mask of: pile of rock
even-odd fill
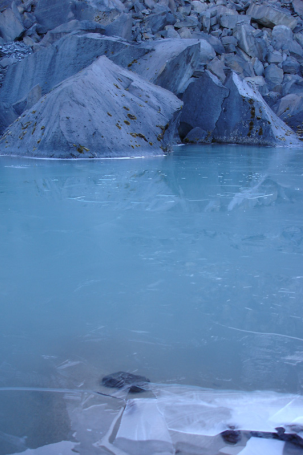
[[[145,88],[145,95],[157,100],[155,109],[164,113],[166,97],[175,108],[166,112],[160,124],[161,134],[157,125],[151,125],[153,132],[146,135],[146,129],[124,132],[158,137],[157,147],[154,140],[143,140],[141,147],[164,148],[175,139],[193,143],[222,142],[273,145],[297,145],[303,131],[303,0],[158,0],[13,0],[0,0],[0,84],[0,134],[12,124],[1,141],[1,152],[7,153],[17,147],[31,155],[46,154],[46,141],[42,140],[35,145],[19,129],[20,124],[39,121],[30,118],[29,108],[41,112],[34,105],[44,102],[52,108],[52,115],[57,108],[52,91],[58,84],[62,84],[60,99],[65,95],[67,104],[71,102],[70,86],[79,84],[79,71],[91,67],[85,77],[86,83],[96,71],[96,61],[106,69],[111,61],[117,66],[111,74],[121,74],[134,84]],[[77,125],[77,140],[69,135],[64,150],[68,148],[74,157],[74,149],[90,150],[89,156],[96,156],[96,151],[84,144],[89,125]],[[124,121],[120,124],[120,114],[116,104],[118,93],[112,93],[112,104],[116,105],[118,118],[113,118],[113,125],[120,125],[120,136],[127,125]],[[95,82],[84,84],[88,91],[98,90]],[[56,125],[61,130],[51,131],[58,138],[64,129],[60,123]],[[92,115],[91,106],[82,98],[83,107]],[[107,81],[101,81],[107,72],[99,72],[101,86],[107,86]],[[138,107],[143,96],[142,91],[135,94]],[[114,144],[104,149],[104,153],[114,153]],[[48,122],[48,111],[43,109],[44,123]],[[101,120],[104,108],[96,109]],[[96,149],[102,148],[101,133]],[[52,142],[52,147],[62,147],[60,140],[57,145]],[[180,99],[185,106],[180,113]],[[168,95],[161,87],[173,93]]]

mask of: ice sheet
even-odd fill
[[[76,444],[72,442],[68,441],[62,441],[62,442],[51,444],[35,449],[28,449],[24,452],[22,452],[22,454],[27,455],[74,455],[75,451],[72,450],[76,448]],[[18,455],[16,452],[15,454],[11,454],[14,455]]]
[[[283,455],[283,452],[285,444],[284,442],[270,439],[264,439],[256,438],[252,437],[248,442],[246,446],[238,455]]]

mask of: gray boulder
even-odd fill
[[[282,96],[284,96],[291,93],[299,94],[303,94],[303,78],[298,75],[290,74],[285,74],[283,79],[282,90]]]
[[[216,76],[217,76],[221,83],[224,84],[226,77],[225,70],[227,70],[227,69],[223,62],[217,58],[215,58],[207,65],[207,69],[211,72]]]
[[[209,140],[212,136],[212,133],[215,128],[216,124],[221,112],[221,109],[224,99],[228,96],[229,92],[222,84],[217,77],[208,71],[205,71],[203,75],[199,78],[190,83],[184,94],[182,99],[184,104],[180,118],[179,134],[182,141],[192,129],[197,127],[206,132]]]
[[[289,94],[279,100],[273,107],[274,112],[286,123],[295,131],[301,136],[303,136],[303,93],[299,94]]]
[[[270,90],[271,90],[282,84],[283,78],[283,70],[276,65],[275,64],[271,64],[265,68],[265,78],[266,82],[268,85]]]
[[[176,113],[182,106],[182,102],[173,94],[144,80],[139,76],[119,67],[103,56],[87,68],[63,82],[14,122],[5,132],[0,141],[0,153],[7,155],[17,155],[39,157],[72,158],[88,158],[112,156],[127,156],[146,153],[158,153],[161,149],[165,132]]]
[[[213,135],[215,141],[223,143],[232,143],[262,145],[281,146],[298,146],[300,143],[295,134],[282,120],[277,117],[265,102],[259,92],[240,79],[237,74],[232,73],[224,86],[229,89],[229,95],[224,101],[222,107],[221,114],[217,122]]]
[[[140,57],[146,53],[145,49],[138,46],[133,46],[126,42],[112,37],[103,37],[94,33],[80,35],[67,35],[54,44],[35,53],[26,58],[21,61],[9,66],[5,75],[0,93],[0,133],[10,124],[12,117],[16,118],[20,113],[20,103],[18,113],[15,112],[13,106],[27,98],[28,94],[35,86],[39,85],[42,90],[42,95],[46,94],[56,85],[89,65],[98,57],[102,55],[108,55],[111,60],[120,65],[127,67],[135,59]]]
[[[225,66],[243,77],[252,77],[254,76],[254,72],[252,64],[241,56],[239,55],[229,54],[225,54],[221,57],[221,61],[225,64]]]
[[[150,44],[143,46],[151,51],[146,55],[140,59],[134,61],[129,67],[130,69],[153,83],[169,90],[176,94],[182,93],[194,71],[199,64],[201,52],[204,57],[208,55],[215,55],[214,51],[208,43],[192,40],[185,40],[166,39],[154,41]]]
[[[281,8],[267,4],[263,4],[251,3],[246,13],[249,16],[254,20],[263,26],[272,28],[276,25],[285,25],[293,30],[296,26],[298,22],[296,18]]]
[[[255,29],[249,25],[245,24],[242,24],[237,26],[234,32],[234,34],[238,41],[238,45],[240,49],[242,49],[245,53],[251,57],[255,57],[259,59],[259,60],[263,60],[263,55],[259,51],[258,47],[257,47],[253,33]]]
[[[6,42],[13,41],[21,36],[25,32],[25,28],[21,20],[20,14],[13,10],[9,8],[0,13],[0,32],[1,36]]]
[[[300,65],[297,60],[293,57],[287,57],[283,63],[282,66],[284,73],[289,74],[298,74],[300,71]]]
[[[293,58],[303,59],[303,53],[302,44],[297,41],[293,40],[294,36],[290,28],[285,26],[277,26],[273,28],[272,36],[272,40],[271,44],[276,50],[280,50],[285,51],[290,54]]]
[[[264,72],[264,67],[261,61],[257,58],[253,59],[252,62],[254,71],[257,76],[263,76]]]
[[[289,43],[293,41],[293,34],[292,30],[288,27],[284,25],[278,25],[273,28],[272,35],[272,45],[276,50],[285,49],[288,47]]]

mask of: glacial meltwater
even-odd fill
[[[56,161],[0,157],[0,455],[19,453],[43,455],[74,454],[139,454],[171,453],[188,454],[302,454],[303,409],[300,400],[303,390],[303,152],[298,149],[222,146],[181,146],[167,156],[121,159]],[[103,376],[120,371],[144,376],[151,381],[150,390],[127,400],[118,390],[102,387]],[[284,424],[283,431],[295,433],[295,444],[284,438],[264,439],[247,431],[273,432]],[[258,402],[259,414],[273,423],[272,428],[247,421],[251,403]],[[136,419],[127,407],[134,402],[142,425],[159,430],[133,434]],[[186,430],[179,417],[171,417],[183,395],[187,404],[183,409],[187,416]],[[207,403],[209,413],[203,424],[197,404]],[[165,443],[164,449],[141,445],[152,440]],[[241,436],[222,439],[221,432],[228,430]],[[212,422],[211,409],[220,409],[218,420]],[[153,405],[158,399],[161,413],[161,421]],[[200,417],[187,421],[194,408]],[[254,453],[254,444],[259,442],[265,448]],[[116,396],[112,398],[98,395],[97,391]],[[121,418],[120,399],[126,404]],[[208,442],[212,437],[217,440],[212,446]],[[199,447],[196,452],[183,447]]]

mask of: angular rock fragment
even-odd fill
[[[21,21],[20,15],[16,14],[13,10],[9,8],[4,11],[5,12],[0,13],[0,33],[3,38],[6,42],[13,41],[21,36],[25,29]]]
[[[237,74],[232,73],[224,86],[229,89],[229,95],[223,102],[221,114],[217,122],[213,135],[215,141],[225,143],[251,144],[258,145],[285,146],[296,146],[300,144],[295,134],[282,120],[278,118],[265,102],[259,92],[250,87],[245,81],[241,81]]]
[[[282,98],[277,102],[273,108],[274,112],[286,123],[296,132],[301,136],[303,136],[303,95],[301,91],[301,94],[289,94]]]
[[[272,28],[276,25],[285,25],[293,30],[296,26],[298,21],[295,17],[293,17],[281,8],[267,4],[263,4],[251,3],[247,11],[247,15],[252,17],[255,21],[264,26]]]
[[[146,81],[137,75],[119,67],[103,56],[90,66],[77,74],[64,81],[15,121],[5,132],[0,141],[0,154],[38,157],[71,158],[89,158],[115,156],[127,156],[145,153],[161,152],[165,132],[174,116],[182,106],[182,102],[173,94]]]
[[[268,85],[270,90],[274,89],[282,83],[283,79],[283,70],[276,65],[275,64],[271,64],[265,68],[265,79]]]
[[[130,69],[153,83],[169,90],[176,94],[182,93],[187,83],[200,61],[200,55],[202,54],[206,60],[210,55],[215,56],[214,50],[206,41],[201,42],[196,40],[182,40],[167,39],[156,41],[150,45],[143,46],[150,49],[150,52],[139,60],[134,60],[129,66]]]
[[[223,101],[228,96],[229,92],[221,83],[218,78],[208,71],[204,71],[206,72],[198,79],[191,83],[186,90],[183,96],[184,107],[183,107],[180,119],[179,133],[182,140],[188,135],[192,129],[197,127],[207,132],[207,142],[211,137],[217,121],[220,115]]]

